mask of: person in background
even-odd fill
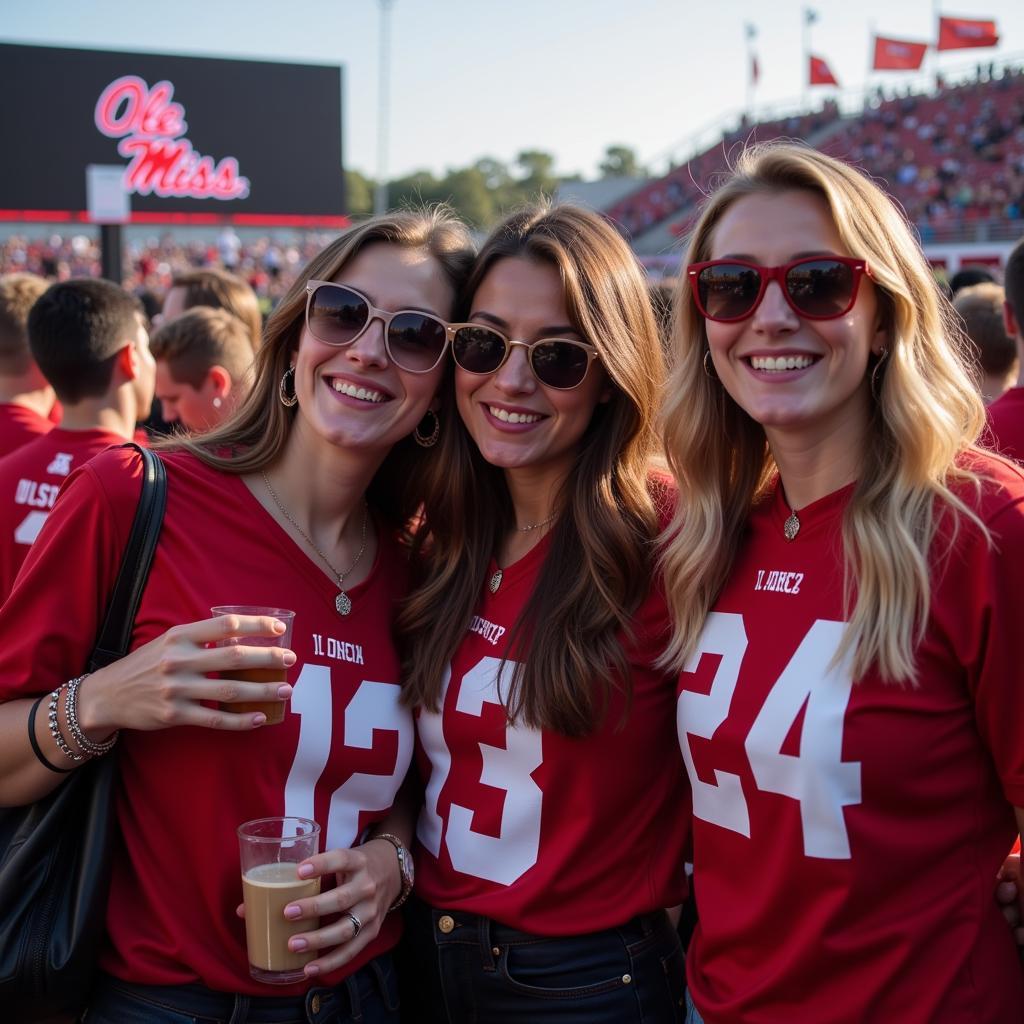
[[[62,423],[0,460],[0,603],[7,598],[22,562],[45,522],[66,477],[105,448],[133,439],[136,422],[148,416],[153,397],[155,368],[139,303],[119,286],[101,279],[75,279],[52,285],[34,304],[28,318],[29,343],[37,366],[63,405]]]
[[[974,265],[966,265],[957,270],[949,279],[950,298],[955,299],[958,293],[966,288],[985,283],[996,283],[996,279],[993,273],[986,267]]]
[[[718,1024],[844,1024],[873,1020],[906,1024],[1006,1024],[1024,1019],[1024,979],[1016,947],[992,895],[994,881],[1024,821],[1024,707],[1019,640],[1024,604],[1018,569],[1024,562],[1024,471],[975,445],[984,422],[984,407],[961,359],[960,329],[938,294],[924,255],[890,198],[856,169],[801,145],[779,144],[748,149],[699,216],[676,309],[674,369],[667,395],[664,445],[680,490],[676,514],[665,538],[665,588],[675,622],[668,659],[679,671],[678,739],[691,778],[694,858],[701,913],[688,956],[689,1020]]]
[[[0,276],[0,458],[41,434],[48,432],[59,419],[60,411],[53,389],[36,365],[28,345],[27,324],[29,312],[34,303],[47,290],[48,282],[43,278],[27,272]]]
[[[1004,314],[1004,289],[995,283],[987,282],[967,287],[959,291],[953,300],[954,307],[964,323],[966,334],[969,339],[983,401],[987,405],[999,398],[1017,379],[1019,364],[1017,349],[1013,336],[1007,333]]]
[[[153,318],[154,327],[159,328],[195,306],[206,306],[225,309],[234,314],[246,327],[254,354],[260,348],[263,325],[257,296],[247,282],[235,274],[215,268],[207,268],[188,272],[175,276],[164,299],[162,311]]]
[[[170,426],[178,425],[188,431],[204,431],[217,425],[231,414],[248,392],[253,354],[247,329],[238,318],[225,310],[199,306],[164,324],[152,337],[152,350],[157,363],[156,380],[156,396],[160,401],[163,420]]]
[[[1018,356],[1019,374],[1014,384],[995,402],[988,408],[989,432],[995,448],[1002,453],[1020,462],[1024,462],[1024,238],[1011,251],[1006,265],[1004,276],[1005,286],[1004,323],[1006,331],[1014,340]]]

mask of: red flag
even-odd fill
[[[751,54],[751,82],[756,85],[758,83],[760,75],[760,71],[758,59],[755,54]]]
[[[929,44],[887,38],[875,36],[873,70],[918,70],[921,66]]]
[[[976,20],[959,18],[939,17],[939,36],[937,50],[946,50],[964,48],[989,47],[997,45],[999,41],[995,20]]]
[[[814,56],[810,56],[809,61],[809,85],[833,85],[838,86],[838,82],[826,61],[822,58]]]

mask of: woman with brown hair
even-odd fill
[[[1021,566],[1024,562],[1024,474],[976,446],[984,410],[964,366],[961,334],[907,225],[890,199],[858,170],[800,145],[774,144],[747,150],[724,185],[711,196],[694,230],[675,318],[674,369],[667,395],[665,449],[681,490],[664,557],[665,585],[675,624],[665,662],[679,670],[678,736],[693,788],[694,856],[702,916],[689,950],[690,1021],[813,1024],[877,1021],[998,1023],[1024,1020],[1024,983],[1016,948],[991,894],[993,881],[1024,820],[1024,707],[1020,682]]]
[[[444,395],[436,431],[440,456],[431,463],[416,546],[422,579],[400,612],[406,699],[417,707],[418,762],[425,779],[425,805],[418,824],[416,903],[410,917],[420,990],[418,1019],[437,1021],[672,1022],[682,1013],[682,953],[665,909],[684,899],[685,781],[674,750],[673,683],[651,661],[665,643],[665,603],[651,587],[651,562],[666,492],[650,473],[663,359],[642,273],[627,245],[605,220],[587,211],[558,205],[512,215],[485,242],[464,295],[465,324],[453,325],[454,382]]]
[[[430,407],[443,374],[453,302],[472,260],[465,227],[445,215],[402,213],[369,221],[338,239],[311,261],[271,318],[256,364],[254,388],[233,417],[211,433],[163,446],[169,492],[161,536],[135,625],[132,654],[79,679],[122,556],[140,490],[140,459],[131,449],[110,449],[70,477],[4,609],[0,680],[0,802],[12,806],[41,798],[90,756],[103,754],[119,736],[117,813],[123,842],[114,863],[101,977],[87,1018],[91,1024],[120,1024],[127,1020],[174,1024],[184,1019],[392,1022],[398,1004],[389,954],[400,928],[389,908],[401,900],[401,844],[383,838],[352,849],[388,813],[412,755],[413,724],[399,700],[399,663],[389,630],[394,606],[406,589],[407,572],[394,535],[413,510],[403,495],[412,436]],[[322,894],[287,905],[284,915],[311,926],[290,939],[291,950],[313,954],[301,982],[272,989],[250,977],[242,923],[235,915],[242,891],[235,828],[246,820],[282,814],[316,819],[324,828],[326,851],[304,863],[300,876],[324,878]],[[283,625],[272,616],[210,615],[211,607],[244,603],[296,611],[293,650],[250,646],[209,647],[220,639],[280,634]],[[273,726],[264,714],[232,704],[290,700],[290,713]],[[53,689],[52,734],[42,713],[27,736],[33,699]],[[233,679],[233,672],[288,668],[287,684]]]

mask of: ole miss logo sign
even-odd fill
[[[141,77],[125,75],[114,80],[102,91],[95,108],[95,123],[100,132],[118,140],[117,152],[130,161],[123,174],[126,192],[145,196],[229,200],[246,199],[250,190],[250,180],[240,174],[238,159],[227,155],[219,159],[196,152],[186,135],[187,127],[184,105],[173,101],[174,85],[169,81],[158,81],[151,89]]]

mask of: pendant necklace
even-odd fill
[[[361,541],[359,550],[351,564],[342,573],[337,570],[311,538],[299,525],[284,506],[270,483],[265,471],[261,470],[262,479],[273,500],[284,517],[299,533],[337,579],[339,592],[335,599],[335,608],[340,615],[347,616],[352,608],[352,601],[344,589],[344,579],[356,568],[366,550],[368,507],[364,498],[361,531]]]
[[[539,522],[520,527],[515,527],[516,532],[528,532],[540,528],[549,524],[560,514],[557,511],[549,517]],[[503,577],[503,570],[499,567],[491,576],[488,584],[490,592],[494,594],[499,590]]]
[[[801,525],[799,518],[795,510],[790,509],[790,513],[783,526],[783,532],[787,541],[793,541],[798,535]]]

